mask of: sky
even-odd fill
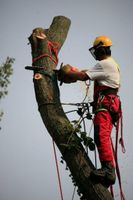
[[[34,28],[38,27],[49,28],[52,21],[55,16],[63,15],[71,19],[71,26],[66,40],[59,54],[59,63],[57,67],[59,68],[61,62],[68,63],[81,69],[86,69],[96,64],[96,62],[88,51],[92,44],[96,36],[103,35],[109,36],[113,40],[112,53],[113,56],[119,64],[121,69],[121,84],[120,95],[122,103],[124,121],[123,122],[124,138],[126,149],[126,154],[122,154],[119,148],[119,162],[122,178],[123,189],[127,200],[132,200],[133,192],[132,187],[133,183],[132,172],[133,166],[132,145],[133,141],[132,126],[133,117],[132,112],[132,102],[133,96],[132,89],[132,79],[133,69],[132,63],[133,29],[132,25],[133,13],[133,1],[131,0],[76,0],[37,0],[39,1],[31,0],[24,1],[16,0],[0,0],[0,65],[4,62],[7,56],[14,57],[16,62],[13,64],[14,71],[9,88],[9,93],[7,97],[1,101],[0,109],[4,110],[4,115],[2,120],[0,134],[0,200],[59,200],[60,197],[52,145],[52,141],[45,127],[42,122],[37,106],[34,93],[32,77],[32,72],[24,70],[25,65],[31,65],[31,49],[28,43],[28,38]],[[60,88],[62,102],[81,102],[85,94],[85,87],[80,82],[69,85],[63,84]],[[71,180],[69,176],[69,171],[65,171],[65,164],[60,164],[60,169],[64,200],[71,200],[74,188]],[[116,200],[120,199],[119,195],[118,184],[114,188]],[[78,194],[75,194],[74,200],[79,200]],[[58,158],[59,162],[61,155],[57,149]],[[94,162],[94,156],[90,155],[93,162]],[[88,122],[88,132],[90,127],[90,122]],[[74,115],[69,118],[78,117]],[[72,109],[64,107],[66,110]]]

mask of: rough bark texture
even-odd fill
[[[56,59],[54,52],[50,52],[50,50],[48,47],[48,41],[50,41],[58,43],[59,51],[62,46],[67,36],[70,25],[70,19],[63,16],[58,16],[54,18],[52,23],[48,29],[37,28],[33,30],[33,32],[29,38],[31,44],[32,52],[32,58],[34,59],[33,66],[37,66],[41,68],[34,70],[34,75],[33,79],[35,91],[36,98],[38,105],[39,111],[45,126],[58,147],[61,153],[69,168],[73,178],[79,190],[83,194],[84,199],[89,200],[111,200],[113,199],[109,191],[104,187],[100,184],[90,179],[90,171],[95,168],[92,163],[88,157],[76,134],[75,134],[72,126],[64,112],[62,107],[60,103],[60,95],[55,72],[52,70],[56,68],[56,63],[49,57],[46,54],[51,55],[53,59]],[[43,33],[45,33],[47,37],[44,39],[37,37]],[[35,59],[44,54],[46,56]],[[42,70],[41,67],[45,67]]]

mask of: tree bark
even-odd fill
[[[91,161],[85,151],[69,120],[65,114],[61,105],[60,98],[60,94],[57,81],[56,75],[54,71],[56,67],[57,63],[56,51],[58,45],[58,51],[60,50],[67,36],[69,28],[71,23],[70,19],[63,16],[58,16],[53,19],[52,23],[48,29],[38,28],[34,29],[29,39],[31,45],[32,51],[33,64],[34,74],[33,79],[35,91],[36,99],[38,104],[38,108],[45,126],[58,147],[62,155],[68,166],[74,180],[81,194],[83,199],[90,200],[111,200],[113,199],[109,191],[102,185],[90,179],[90,174],[94,167]],[[52,42],[53,46],[49,48],[49,42]],[[46,34],[46,38],[42,37]]]

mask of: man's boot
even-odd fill
[[[115,169],[110,162],[105,161],[103,162],[102,163],[102,167],[103,168],[92,171],[91,175],[94,179],[98,181],[107,187],[109,187],[109,186],[114,184],[116,179],[115,170]]]

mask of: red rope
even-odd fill
[[[60,175],[58,163],[57,155],[55,145],[54,140],[52,140],[54,153],[55,160],[57,173],[59,186],[60,192],[61,200],[64,200],[63,196],[63,192],[62,188]]]
[[[58,58],[59,44],[55,42],[48,41],[47,46],[48,44],[49,54],[43,54],[35,58],[33,58],[32,63],[33,63],[41,59],[41,58],[48,57],[57,65],[58,63]],[[54,54],[54,58],[53,56]]]
[[[120,120],[121,124],[121,138],[119,139],[119,143],[120,143],[122,148],[122,152],[125,153],[126,151],[123,138],[123,115],[121,110],[121,122]]]
[[[119,166],[118,161],[118,136],[119,130],[120,118],[117,123],[116,130],[116,138],[115,151],[115,155],[116,169],[117,174],[119,183],[120,190],[121,200],[125,200],[125,198],[122,188],[121,178]],[[121,138],[122,140],[123,142],[123,137]],[[122,132],[121,135],[122,137]]]
[[[119,166],[118,161],[118,137],[119,131],[120,121],[121,123],[121,137],[119,141],[120,145],[121,143],[122,148],[122,152],[125,153],[125,148],[123,138],[123,132],[122,127],[123,129],[122,116],[122,111],[121,114],[120,118],[117,123],[116,128],[116,135],[115,150],[112,142],[112,147],[114,154],[115,161],[116,167],[116,171],[118,179],[120,190],[120,192],[121,200],[125,200],[125,197],[123,192],[121,178]],[[111,189],[112,190],[111,192],[113,195],[113,190]]]

